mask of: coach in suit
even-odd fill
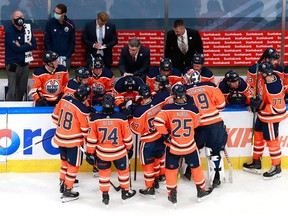
[[[109,15],[105,12],[100,12],[97,16],[96,21],[94,20],[86,24],[82,36],[82,41],[85,46],[86,44],[86,50],[85,54],[86,66],[88,67],[92,65],[92,60],[91,53],[94,58],[96,57],[100,57],[103,59],[105,66],[110,69],[113,63],[112,56],[112,48],[118,44],[118,38],[115,25],[109,22]]]
[[[146,76],[148,72],[150,69],[150,51],[147,47],[143,46],[137,38],[133,38],[129,41],[128,45],[123,47],[121,51],[120,57],[118,65],[122,76],[132,75],[135,76],[139,76],[144,82],[145,84],[146,80]]]
[[[165,47],[165,57],[169,58],[173,61],[173,66],[183,72],[187,67],[191,66],[192,59],[195,53],[203,53],[203,46],[201,37],[198,31],[190,28],[186,28],[183,20],[175,20],[174,23],[173,30],[167,31],[167,37]]]

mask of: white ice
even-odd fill
[[[136,181],[132,180],[132,188],[137,190],[137,193],[133,199],[129,200],[126,204],[122,204],[121,193],[115,191],[111,186],[110,191],[110,203],[107,209],[101,201],[102,197],[98,184],[98,178],[93,178],[91,173],[79,173],[77,178],[80,180],[79,186],[74,189],[80,193],[79,199],[68,203],[61,203],[59,189],[59,173],[0,173],[0,195],[1,215],[27,215],[32,216],[53,215],[72,216],[70,215],[94,216],[126,216],[130,215],[137,216],[167,216],[171,215],[178,216],[196,216],[207,215],[211,216],[222,215],[245,216],[286,214],[288,202],[287,198],[288,192],[288,170],[282,171],[282,177],[271,180],[263,180],[262,176],[248,173],[238,170],[233,172],[233,183],[226,182],[219,188],[214,189],[211,195],[200,203],[197,202],[196,193],[196,188],[194,182],[189,181],[183,177],[180,181],[178,187],[178,201],[176,209],[167,199],[167,192],[164,184],[160,184],[160,188],[155,199],[140,196],[138,190],[144,187],[143,172],[138,172]],[[118,187],[116,173],[112,173],[111,181]]]

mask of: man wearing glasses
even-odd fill
[[[66,16],[67,10],[66,5],[62,4],[57,4],[53,12],[53,17],[47,22],[45,30],[44,43],[46,51],[51,51],[56,52],[59,56],[60,64],[63,64],[69,71],[71,64],[71,55],[73,54],[75,45],[75,25],[73,21]]]

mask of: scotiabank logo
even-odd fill
[[[30,129],[24,129],[23,131],[23,135],[21,136],[16,132],[12,130],[8,129],[1,129],[0,132],[0,155],[10,155],[14,153],[23,149],[25,149],[22,154],[27,155],[32,155],[33,153],[33,144],[37,142],[37,145],[42,145],[44,151],[49,154],[54,155],[59,154],[59,148],[52,145],[51,140],[53,135],[55,132],[55,128],[47,130],[45,133],[42,133],[42,129],[38,129],[34,131]],[[38,142],[42,140],[44,140],[42,142]],[[51,138],[47,139],[48,137],[52,137]],[[39,137],[41,138],[39,141]],[[38,138],[36,139],[33,138]]]

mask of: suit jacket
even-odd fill
[[[122,48],[118,65],[121,75],[125,74],[124,73],[124,72],[131,73],[135,76],[139,76],[144,82],[145,84],[146,80],[146,76],[148,72],[150,69],[150,51],[147,47],[143,46],[141,46],[139,52],[138,52],[136,61],[134,63],[132,57],[129,52],[129,46],[127,45]]]
[[[167,36],[165,48],[165,57],[172,59],[173,67],[178,69],[181,71],[190,66],[191,66],[191,62],[195,53],[203,53],[203,46],[201,37],[198,31],[193,29],[186,28],[187,32],[188,40],[188,50],[186,54],[183,54],[180,49],[177,41],[178,37],[177,36],[173,30],[171,30],[167,32]]]
[[[86,24],[82,35],[82,41],[85,46],[86,44],[85,58],[87,67],[92,62],[91,55],[91,54],[95,57],[96,57],[97,49],[94,49],[93,46],[94,43],[97,43],[96,24],[96,20],[94,20]],[[102,51],[104,51],[104,55],[102,58],[106,67],[110,69],[113,62],[112,57],[112,48],[116,45],[118,44],[118,38],[115,25],[111,23],[108,21],[105,26],[105,35],[103,39],[103,44],[105,44],[107,48]]]

